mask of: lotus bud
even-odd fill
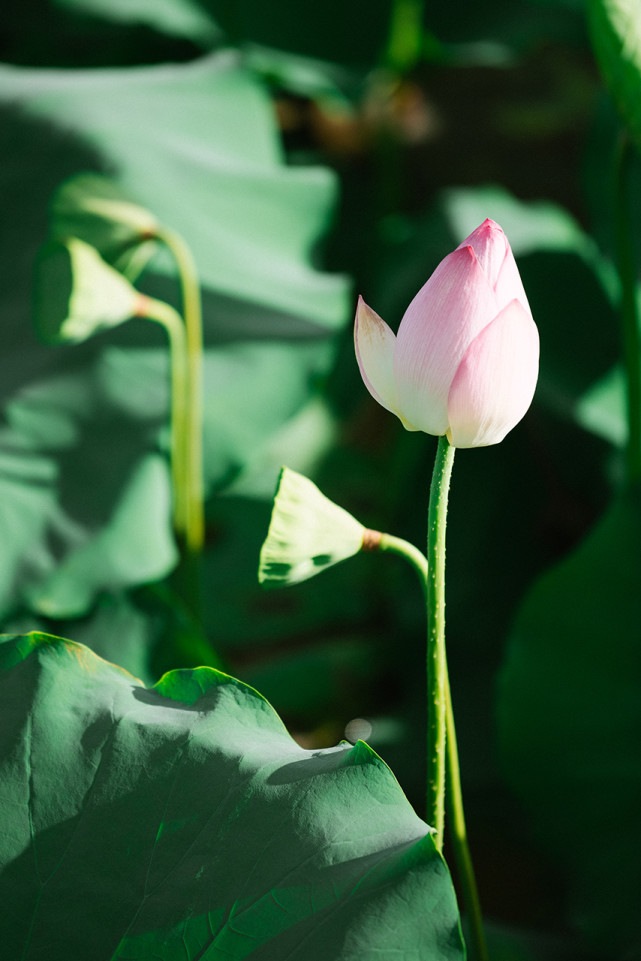
[[[355,341],[357,359],[366,388],[381,405],[398,416],[406,429],[447,436],[452,446],[466,448],[498,444],[522,418],[532,402],[538,375],[539,337],[511,249],[500,226],[488,219],[443,260],[407,308],[396,335],[360,297],[356,314]]]
[[[259,582],[269,587],[286,586],[306,580],[330,566],[357,554],[360,550],[368,548],[367,537],[371,533],[351,515],[326,497],[313,482],[285,466],[279,478],[269,530],[261,551],[259,567]]]

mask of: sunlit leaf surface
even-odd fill
[[[0,885],[3,907],[0,917],[0,937],[9,957],[55,961],[76,957],[103,959],[246,958],[362,961],[368,959],[463,959],[455,901],[448,873],[422,821],[413,812],[390,770],[364,742],[309,752],[294,744],[271,706],[253,689],[210,668],[169,672],[151,689],[79,644],[40,634],[6,638],[0,646],[2,672]]]

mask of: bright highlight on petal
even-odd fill
[[[499,225],[487,219],[459,247],[444,259],[412,301],[401,322],[397,337],[379,316],[359,298],[355,334],[356,352],[363,380],[370,393],[381,405],[397,415],[406,428],[436,435],[447,434],[453,446],[472,447],[499,443],[524,415],[532,400],[538,375],[539,344],[538,333],[509,243]]]
[[[469,344],[496,311],[496,298],[470,246],[459,249],[448,255],[410,304],[400,324],[394,367],[399,406],[405,418],[425,432],[437,435],[445,433],[447,426],[447,396],[452,380]]]
[[[391,412],[397,413],[397,401],[394,377],[394,354],[397,338],[387,324],[359,297],[356,316],[355,333],[356,356],[364,383],[376,401]]]
[[[520,421],[531,404],[538,376],[539,341],[537,329],[531,317],[518,301],[514,300],[477,336],[468,349],[453,380],[448,399],[449,437],[454,447],[475,447],[496,444]]]

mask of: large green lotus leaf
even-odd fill
[[[336,179],[326,167],[284,167],[272,111],[265,91],[230,53],[212,56],[187,64],[93,71],[30,70],[5,66],[0,69],[1,99],[76,136],[95,150],[114,171],[121,187],[137,205],[148,208],[159,221],[180,232],[192,249],[203,285],[225,294],[284,311],[325,327],[335,328],[346,320],[347,286],[344,278],[322,274],[311,266],[310,255],[320,233],[327,228],[336,193]],[[168,259],[158,260],[158,270],[176,271]]]
[[[2,898],[0,933],[7,956],[54,961],[76,957],[115,959],[241,958],[364,961],[371,959],[464,958],[451,880],[424,824],[414,813],[390,770],[364,742],[310,752],[295,745],[270,705],[253,689],[210,668],[169,672],[151,689],[81,645],[42,634],[7,637],[0,646],[2,671],[0,887]]]
[[[165,461],[157,454],[149,454],[137,463],[132,477],[126,483],[113,515],[97,534],[69,551],[48,577],[33,590],[29,599],[35,612],[54,618],[80,616],[90,607],[98,594],[104,590],[114,591],[162,579],[179,558],[170,525],[171,495]]]
[[[203,425],[205,458],[204,469],[206,487],[209,492],[225,487],[243,472],[245,493],[270,497],[282,460],[276,456],[283,448],[292,454],[293,467],[310,455],[309,448],[317,452],[324,449],[333,437],[325,415],[307,417],[303,425],[305,433],[295,451],[289,451],[281,436],[291,430],[296,434],[296,421],[305,412],[312,382],[320,365],[329,366],[332,356],[331,345],[324,341],[303,341],[294,344],[274,339],[264,342],[226,343],[206,352],[204,359],[206,394]],[[111,406],[133,420],[149,420],[150,425],[166,416],[168,401],[167,355],[163,350],[109,346],[102,351],[95,375],[101,390]],[[268,450],[275,447],[275,455],[270,457]]]
[[[116,185],[98,198],[144,228],[146,214],[180,230],[194,252],[205,284],[203,291],[205,338],[205,470],[209,491],[242,474],[247,494],[264,485],[253,459],[264,461],[272,441],[303,409],[332,362],[334,332],[347,319],[345,279],[322,274],[311,265],[311,251],[329,217],[336,183],[327,170],[286,168],[282,160],[272,108],[263,90],[228,54],[185,65],[127,70],[66,71],[2,68],[1,110],[7,136],[6,162],[0,171],[0,190],[6,202],[3,225],[7,254],[0,264],[3,316],[2,384],[9,426],[5,446],[32,459],[46,457],[51,471],[45,506],[45,490],[33,490],[26,521],[9,525],[2,546],[2,569],[14,584],[18,568],[31,573],[18,592],[0,582],[0,611],[37,595],[38,579],[49,588],[54,565],[63,563],[55,596],[72,598],[78,612],[94,591],[76,591],[78,580],[63,580],[79,564],[70,557],[89,549],[86,539],[106,535],[114,549],[110,556],[126,559],[127,537],[117,544],[107,530],[119,515],[125,487],[151,449],[167,445],[169,371],[166,339],[158,326],[137,319],[75,348],[43,348],[29,327],[33,253],[45,234],[45,206],[58,185],[76,171],[108,169]],[[177,303],[176,270],[169,257],[156,257],[144,280],[150,291]],[[75,222],[68,206],[58,210],[60,231],[73,222],[91,243],[128,242],[120,222],[112,235],[86,215]],[[166,529],[167,519],[152,491],[147,530]],[[110,570],[111,585],[94,580],[95,591],[130,581],[128,573]],[[16,516],[19,510],[7,499],[6,512]],[[155,550],[153,537],[147,542],[148,553]]]
[[[516,616],[502,673],[499,691],[499,730],[506,775],[521,797],[540,836],[553,845],[570,881],[575,919],[611,957],[638,957],[637,891],[641,890],[641,836],[637,827],[641,805],[641,767],[639,756],[641,737],[641,551],[641,496],[637,489],[616,500],[582,544],[567,559],[541,577],[530,590]]]
[[[167,460],[149,448],[166,417],[167,386],[161,379],[161,395],[166,405],[150,403],[144,415],[137,418],[115,400],[105,386],[102,359],[83,355],[84,366],[80,371],[52,377],[23,388],[6,407],[7,427],[0,436],[0,483],[3,487],[2,506],[9,519],[4,526],[0,588],[0,610],[3,616],[26,602],[40,613],[55,617],[77,616],[89,608],[100,591],[134,587],[165,576],[174,567],[177,556],[171,528],[171,500]],[[150,400],[149,381],[139,384],[139,394]]]
[[[641,104],[639,98],[639,91],[641,87],[641,8],[635,0],[590,0],[588,7],[592,41],[599,65],[606,84],[620,113],[637,143],[641,143]]]
[[[0,610],[6,611],[12,604],[18,592],[37,582],[48,559],[44,534],[53,527],[59,512],[56,501],[57,470],[53,460],[16,443],[9,429],[4,428],[0,433],[0,526],[2,530],[2,562],[0,566]],[[26,552],[25,545],[37,545],[37,549]]]

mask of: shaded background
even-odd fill
[[[35,0],[8,5],[2,28],[0,80],[1,308],[3,422],[0,435],[0,607],[4,631],[40,629],[71,637],[150,682],[172,667],[213,663],[261,690],[304,746],[335,744],[352,718],[365,716],[372,725],[371,744],[390,765],[419,814],[423,806],[424,628],[419,589],[398,558],[358,557],[295,589],[265,594],[256,585],[256,569],[280,464],[302,471],[365,524],[423,544],[434,438],[408,433],[365,392],[354,360],[351,326],[358,291],[395,329],[407,304],[441,259],[487,216],[499,221],[510,239],[542,338],[541,373],[534,404],[522,424],[498,446],[457,455],[448,529],[448,644],[470,834],[496,958],[640,958],[633,892],[639,889],[639,801],[639,508],[634,488],[622,496],[626,436],[612,214],[613,157],[621,126],[596,68],[583,0],[439,4],[411,2],[270,3],[199,0]],[[34,257],[50,228],[49,200],[62,181],[80,170],[104,173],[188,241],[199,267],[205,315],[205,459],[207,522],[202,620],[194,619],[176,579],[167,462],[168,368],[163,336],[137,320],[77,347],[45,347],[34,333],[31,304]],[[156,256],[143,277],[144,290],[179,304],[171,264]],[[638,172],[634,169],[629,205],[638,209]]]

